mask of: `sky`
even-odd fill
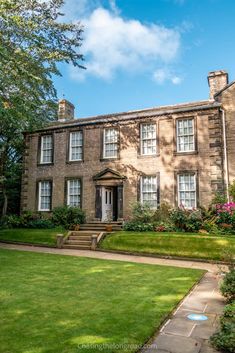
[[[230,80],[235,80],[235,28],[234,24],[235,8],[235,0],[66,0],[63,8],[64,20],[76,22],[80,21],[84,27],[82,46],[80,50],[85,59],[84,63],[86,70],[75,68],[69,64],[58,65],[63,77],[54,77],[54,83],[57,90],[59,99],[64,98],[72,102],[75,106],[75,114],[77,118],[148,108],[163,105],[173,104],[208,99],[209,92],[207,80],[207,75],[209,71],[224,69],[228,71]]]

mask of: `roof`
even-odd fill
[[[53,129],[59,129],[67,127],[73,127],[85,125],[91,125],[99,123],[117,122],[120,121],[141,118],[148,117],[152,117],[171,114],[202,110],[217,108],[221,107],[221,103],[215,101],[209,100],[204,100],[202,101],[185,103],[173,105],[161,106],[144,109],[111,114],[101,115],[84,118],[79,118],[71,120],[64,122],[56,121],[52,123],[46,127],[36,131],[41,131]]]

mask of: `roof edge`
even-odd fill
[[[69,123],[60,123],[53,125],[49,125],[42,129],[35,130],[33,133],[41,132],[47,130],[55,130],[73,127],[80,126],[88,125],[92,125],[112,122],[123,121],[128,120],[136,118],[141,118],[159,116],[172,114],[177,113],[204,110],[216,108],[221,108],[222,104],[216,101],[211,101],[207,100],[207,101],[198,102],[198,105],[192,105],[197,103],[197,102],[190,104],[183,105],[183,104],[169,106],[165,106],[166,108],[168,107],[171,109],[164,109],[164,106],[160,107],[146,109],[135,111],[104,115],[97,116],[85,118],[79,118],[74,120]],[[131,115],[135,117],[132,118]]]

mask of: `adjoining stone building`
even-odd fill
[[[203,101],[152,108],[115,114],[97,116],[88,118],[74,119],[74,106],[66,100],[59,101],[58,121],[41,130],[25,134],[24,172],[22,178],[22,197],[21,204],[22,210],[49,212],[56,206],[65,205],[80,205],[86,212],[88,221],[96,220],[107,221],[123,219],[130,215],[130,205],[136,201],[148,202],[155,208],[162,202],[169,202],[172,206],[183,205],[188,208],[195,208],[199,206],[208,206],[215,191],[227,190],[229,183],[235,179],[235,81],[228,83],[228,74],[222,70],[209,73],[208,80],[210,91],[210,99]]]

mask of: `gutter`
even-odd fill
[[[226,193],[227,200],[229,203],[229,181],[228,166],[227,149],[227,141],[226,130],[225,113],[224,109],[220,108],[220,110],[222,113],[222,120],[223,132],[224,150],[224,171],[225,175]]]

